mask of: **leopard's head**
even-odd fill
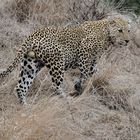
[[[129,34],[130,30],[130,26],[128,22],[128,21],[125,20],[121,18],[116,17],[112,19],[109,19],[108,30],[109,28],[109,35],[110,41],[115,45],[123,47],[121,46],[127,46],[130,40],[130,32]]]

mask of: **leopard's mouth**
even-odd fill
[[[125,42],[119,42],[118,44],[120,47],[127,46],[129,44]]]

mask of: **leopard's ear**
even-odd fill
[[[119,18],[114,17],[110,17],[109,16],[108,21],[111,26],[115,26],[116,22],[116,20]]]

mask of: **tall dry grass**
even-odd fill
[[[51,82],[46,68],[42,69],[38,75],[28,93],[29,95],[27,99],[29,104],[25,107],[21,106],[16,98],[14,89],[18,79],[19,67],[7,77],[3,79],[0,79],[0,140],[62,140],[101,140],[105,139],[122,140],[140,140],[140,111],[139,107],[140,103],[140,82],[139,78],[140,72],[140,61],[139,57],[140,51],[140,45],[139,38],[140,34],[139,27],[140,26],[139,19],[134,20],[134,16],[121,15],[114,6],[114,3],[108,4],[101,0],[58,0],[4,0],[6,1],[0,0],[0,47],[0,71],[4,70],[11,62],[15,56],[15,46],[18,47],[27,35],[35,28],[39,26],[69,26],[77,24],[85,20],[95,20],[114,15],[122,16],[130,20],[133,28],[132,33],[133,40],[128,48],[118,49],[112,49],[109,53],[104,55],[98,63],[99,72],[94,75],[83,85],[82,94],[80,96],[66,100],[57,96],[50,96],[54,93],[51,88]],[[73,86],[74,77],[80,74],[78,70],[71,71],[71,70],[65,73],[64,91],[68,95],[75,93]]]

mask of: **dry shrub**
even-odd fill
[[[69,5],[68,12],[70,20],[71,21],[73,20],[77,22],[82,22],[86,20],[98,20],[103,18],[106,17],[109,12],[109,9],[106,8],[109,8],[106,3],[105,3],[101,0],[91,0],[93,1],[86,0],[82,1],[84,0],[80,0],[76,1],[72,0],[70,2],[69,0]]]
[[[90,0],[92,1],[86,0],[76,0],[78,1],[72,0],[58,0],[60,1],[54,0],[49,1],[47,0],[14,0],[10,1],[6,0],[3,10],[5,12],[10,15],[11,18],[15,18],[19,22],[28,22],[32,21],[42,25],[56,25],[54,26],[72,24],[82,22],[86,20],[97,20],[101,19],[105,17],[112,12],[115,8],[113,4],[113,2],[106,2],[102,0]],[[119,8],[118,6],[116,9]],[[117,4],[120,5],[120,4],[121,3]]]

